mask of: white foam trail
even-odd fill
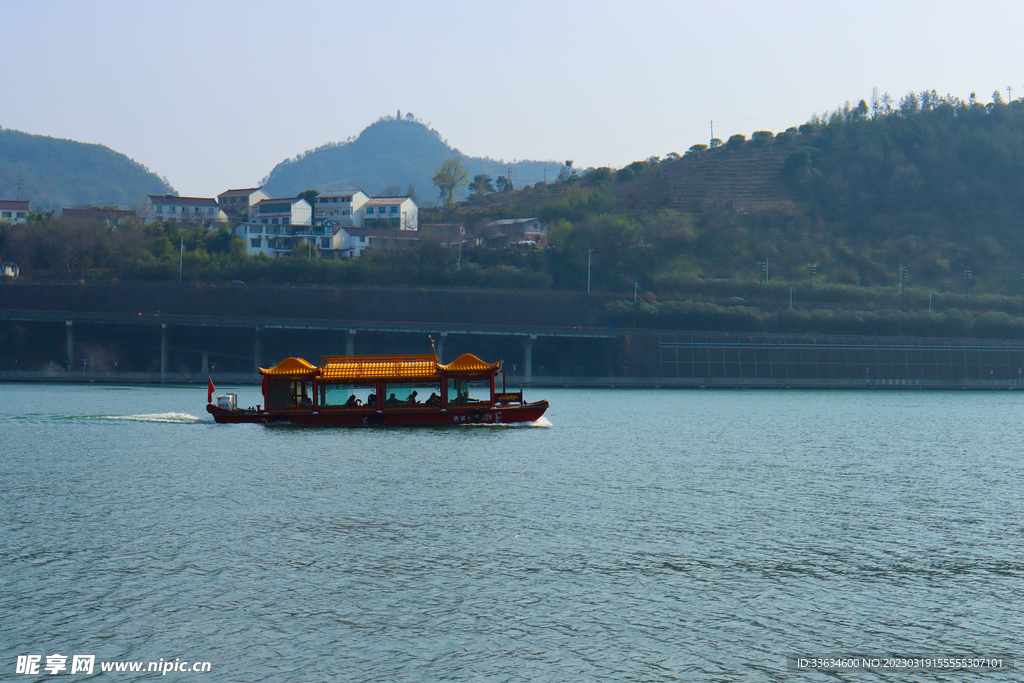
[[[122,415],[102,416],[98,419],[134,421],[149,422],[191,424],[205,421],[202,418],[185,413],[169,412],[165,413],[130,415]]]
[[[543,416],[536,421],[531,422],[493,423],[467,424],[461,426],[472,427],[470,426],[481,427],[504,428],[529,427],[533,427],[548,428],[553,426],[551,422]]]

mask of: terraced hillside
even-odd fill
[[[625,180],[609,174],[607,187],[621,210],[631,214],[641,214],[663,208],[669,208],[688,213],[698,213],[717,208],[734,208],[741,211],[768,207],[783,202],[794,202],[800,199],[791,185],[784,180],[782,170],[787,157],[802,146],[798,141],[783,142],[774,140],[761,144],[750,140],[737,148],[723,147],[649,165]],[[565,199],[573,190],[574,184],[552,183],[524,190],[489,195],[486,203],[467,204],[459,208],[460,215],[471,224],[477,216],[543,214],[545,207]],[[599,185],[599,173],[585,174],[578,183],[585,188]]]
[[[717,207],[730,207],[739,210],[762,208],[786,201],[797,201],[797,195],[781,176],[784,160],[796,149],[798,142],[780,143],[774,141],[763,144],[748,142],[735,149],[722,147],[651,166],[630,180],[613,184],[612,189],[630,212],[642,212],[651,208],[671,208],[686,212],[696,213]]]

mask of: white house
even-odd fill
[[[248,254],[264,254],[278,256],[289,253],[293,247],[299,244],[310,244],[320,249],[328,249],[332,247],[333,229],[327,226],[312,224],[312,208],[305,198],[274,198],[261,200],[251,207],[249,215],[250,220],[238,225],[235,233],[245,242]]]
[[[373,227],[397,228],[401,230],[414,231],[418,230],[418,208],[411,198],[403,196],[395,197],[374,197],[365,202],[363,206],[363,216],[362,227],[368,228]]]
[[[26,222],[29,211],[29,200],[0,200],[0,221],[15,223],[22,223]]]
[[[218,195],[217,200],[219,211],[218,220],[226,224],[231,228],[235,228],[241,223],[248,221],[251,207],[263,200],[270,199],[270,195],[260,187],[255,188],[231,189]]]
[[[371,198],[361,190],[353,189],[325,191],[316,197],[315,213],[316,222],[325,224],[331,227],[338,227],[342,226],[353,227],[362,226],[362,207]]]
[[[216,200],[212,198],[180,197],[172,195],[149,195],[146,204],[146,220],[168,221],[193,225],[203,225],[207,227],[218,219],[218,205]]]

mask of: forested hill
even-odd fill
[[[716,278],[758,281],[757,263],[769,259],[773,279],[807,283],[808,265],[816,267],[814,281],[823,284],[889,286],[896,284],[901,266],[908,269],[911,285],[963,292],[965,270],[969,272],[971,289],[1014,295],[1021,293],[1024,268],[1024,102],[962,100],[933,93],[908,94],[897,107],[847,107],[778,134],[758,132],[749,140],[738,134],[716,148],[697,144],[682,157],[643,160],[619,170],[589,169],[573,180],[522,191],[477,197],[458,208],[449,218],[478,223],[492,216],[539,215],[553,225],[551,242],[585,269],[590,248],[602,253],[602,268],[613,268],[610,278],[628,284],[638,277],[663,293],[672,291],[671,281]]]
[[[411,184],[422,202],[437,196],[431,179],[443,161],[458,155],[471,177],[476,174],[488,174],[493,177],[506,176],[510,167],[514,186],[531,184],[544,178],[544,168],[557,174],[557,162],[522,161],[511,163],[491,159],[465,156],[442,139],[439,133],[407,114],[406,117],[384,117],[367,127],[355,138],[309,150],[277,165],[263,181],[264,189],[274,196],[292,196],[306,189],[330,190],[356,188],[371,194],[382,194],[385,189],[398,187],[404,194]]]
[[[80,205],[132,205],[144,202],[148,194],[162,194],[174,191],[165,181],[141,164],[105,146],[30,134],[10,129],[0,129],[0,199],[17,199],[20,181],[22,199],[28,199],[34,210]]]

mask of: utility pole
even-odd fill
[[[901,265],[899,268],[899,291],[901,310],[903,310],[905,301],[905,296],[904,279],[910,274],[907,268]]]
[[[588,294],[591,290],[591,275],[592,253],[593,249],[589,249],[588,254],[588,286],[587,288]]]
[[[179,270],[179,283],[182,279],[183,257],[183,243],[184,239],[182,235],[181,240],[180,247]]]
[[[767,261],[760,261],[757,263],[759,274],[759,309],[763,311],[763,287],[765,279],[764,277],[767,272]]]

